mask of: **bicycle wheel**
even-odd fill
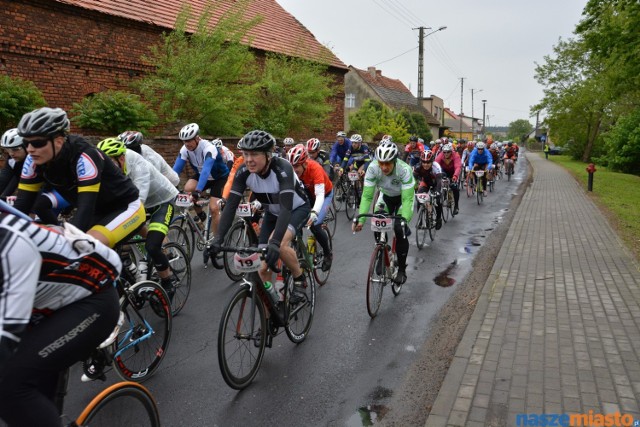
[[[195,231],[187,219],[184,215],[182,216],[175,217],[170,226],[176,225],[182,228],[186,233],[189,244],[189,255],[191,260],[196,250],[196,243],[198,239]]]
[[[375,318],[381,303],[383,288],[386,283],[386,270],[384,250],[382,246],[378,244],[375,247],[371,257],[367,281],[367,290],[366,294],[367,310],[371,318]]]
[[[416,244],[418,249],[422,249],[425,245],[427,236],[428,229],[427,224],[426,210],[424,205],[420,205],[417,216],[416,229]]]
[[[327,272],[322,270],[322,265],[324,258],[324,252],[320,244],[316,241],[315,245],[314,264],[314,269],[313,274],[315,279],[319,286],[323,286],[327,281],[330,274],[330,268]],[[329,248],[332,250],[332,237],[328,230],[327,224],[323,224],[322,229],[327,233],[328,237]]]
[[[391,285],[392,293],[396,296],[400,294],[403,284],[401,283],[397,283],[393,281],[391,281]],[[395,253],[391,253],[391,265],[396,265],[397,267],[397,254]]]
[[[169,264],[174,281],[174,294],[170,298],[172,310],[172,315],[175,316],[182,310],[189,296],[191,285],[191,268],[190,261],[182,246],[175,243],[163,244],[163,251],[169,260]]]
[[[349,185],[346,195],[346,199],[345,212],[348,219],[352,220],[354,216],[357,211],[357,193],[356,189],[354,185]]]
[[[288,286],[288,291],[285,296],[285,303],[288,311],[287,320],[285,327],[285,331],[289,339],[296,344],[305,340],[308,335],[312,322],[315,309],[315,281],[313,276],[307,268],[303,268],[306,279],[306,288],[294,287],[292,274],[290,274],[286,281],[286,286]]]
[[[468,178],[466,187],[467,189],[467,197],[469,198],[473,196],[474,188],[474,186],[471,178]]]
[[[97,395],[86,407],[75,422],[79,427],[86,426],[96,427],[105,426],[126,426],[159,427],[160,423],[158,410],[155,400],[146,388],[136,383],[130,382],[121,382],[110,386]]]
[[[477,203],[479,206],[482,202],[483,198],[483,191],[482,180],[478,178],[478,182],[476,190]]]
[[[241,220],[236,222],[231,228],[225,237],[224,246],[243,247],[250,247],[251,245],[250,237],[246,231],[245,222]],[[240,280],[244,277],[244,273],[237,270],[234,265],[233,258],[235,253],[231,252],[225,252],[223,259],[224,268],[227,275],[232,281],[236,282]]]
[[[333,200],[336,212],[340,212],[345,207],[346,203],[346,199],[348,191],[347,192],[348,188],[345,188],[344,182],[340,177],[337,181],[334,187],[335,192]]]
[[[454,217],[453,210],[454,212],[455,202],[453,192],[454,191],[448,191],[448,204],[447,208],[449,212],[450,217],[452,218]]]
[[[253,294],[249,286],[242,286],[233,296],[224,311],[220,322],[218,336],[218,361],[222,376],[229,387],[238,390],[243,389],[249,385],[255,377],[261,364],[265,350],[267,330],[267,324],[264,306],[257,294]],[[253,286],[262,286],[256,282]],[[255,300],[251,295],[255,295]]]
[[[513,171],[511,167],[511,165],[510,163],[507,167],[507,175],[508,181],[510,181],[512,173],[513,173]]]
[[[448,204],[449,202],[448,196],[449,190],[443,188],[442,192],[441,199],[440,203],[442,204],[442,219],[444,223],[447,223],[449,217],[449,213],[450,213]]]
[[[181,246],[190,262],[193,256],[192,245],[192,241],[189,236],[186,230],[178,224],[174,224],[169,227],[167,234],[167,238],[168,242],[173,242]]]
[[[436,211],[434,207],[432,207],[430,212],[427,213],[429,237],[432,242],[435,238],[436,234],[436,229],[435,227],[436,223],[437,215]]]
[[[155,372],[166,353],[170,341],[172,318],[170,301],[164,289],[154,281],[143,281],[135,284],[128,289],[125,296],[121,298],[121,310],[125,316],[125,323],[121,329],[115,344],[115,350],[113,363],[115,370],[121,378],[127,381],[144,382]]]
[[[332,204],[328,208],[324,221],[327,230],[331,237],[334,236],[337,224],[335,206],[334,208],[333,200],[332,198]]]

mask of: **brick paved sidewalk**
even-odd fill
[[[485,286],[426,423],[427,427],[450,425],[471,426],[515,426],[517,413],[602,413],[628,413],[640,420],[640,269],[599,211],[572,177],[560,167],[534,153],[526,153],[533,168],[533,182],[524,196]]]

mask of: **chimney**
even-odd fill
[[[379,76],[380,71],[378,70],[373,66],[374,67],[368,67],[368,71],[371,76],[371,77],[375,78],[378,74]]]
[[[381,70],[376,70],[376,75],[377,77],[381,77]]]

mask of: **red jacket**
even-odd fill
[[[450,157],[449,164],[445,159],[444,152],[440,152],[436,157],[436,162],[439,163],[442,169],[447,175],[453,179],[458,180],[461,172],[461,159],[457,152],[453,151]]]

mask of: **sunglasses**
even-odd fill
[[[421,163],[426,164],[430,164],[434,162],[431,160],[427,161],[421,161]]]
[[[28,145],[30,145],[36,149],[41,148],[47,145],[51,140],[50,138],[43,138],[39,139],[25,140],[23,141]]]

